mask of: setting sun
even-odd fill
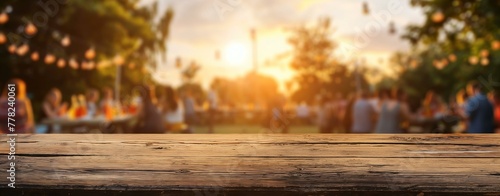
[[[231,65],[242,65],[247,62],[250,62],[249,55],[250,57],[250,49],[246,46],[244,44],[238,43],[230,43],[232,44],[227,45],[224,50],[222,56],[223,54],[223,60],[230,64]]]

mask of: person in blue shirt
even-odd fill
[[[482,93],[482,85],[476,82],[473,82],[468,85],[466,90],[471,97],[468,99],[464,109],[465,109],[465,118],[469,121],[467,133],[494,133],[494,117],[493,106],[487,97],[487,96]]]

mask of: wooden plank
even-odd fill
[[[403,194],[436,193],[442,194],[471,193],[500,194],[500,135],[296,135],[274,135],[254,134],[214,135],[198,134],[186,135],[164,134],[160,135],[84,134],[50,134],[46,135],[18,135],[16,146],[16,187],[38,194],[61,194],[69,192],[73,194],[87,191],[135,191],[139,195],[147,191],[166,191],[170,193],[183,194],[204,193],[208,191],[224,194],[241,194],[249,192],[273,195],[293,190],[302,193],[326,194],[330,193],[339,194],[399,193]],[[0,153],[6,157],[7,147],[7,138],[4,134],[0,139]],[[6,158],[0,160],[0,165],[5,167],[8,162]],[[0,183],[7,184],[6,178],[1,178]],[[12,191],[6,189],[0,191]]]

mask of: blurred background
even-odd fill
[[[18,88],[16,93],[19,109],[16,113],[22,131],[41,133],[80,132],[141,133],[148,132],[197,133],[352,133],[356,126],[355,119],[368,118],[367,130],[362,132],[376,132],[377,127],[389,121],[397,125],[396,133],[446,133],[467,132],[470,122],[466,102],[475,94],[467,93],[465,87],[473,80],[481,92],[489,97],[493,110],[491,121],[499,118],[497,91],[500,87],[500,0],[278,0],[274,1],[254,0],[193,0],[185,1],[161,0],[1,0],[0,5],[0,85],[16,84],[25,88]],[[385,106],[384,100],[393,100],[402,108],[393,119],[382,118]],[[0,110],[7,119],[9,91],[6,87],[3,93],[4,106]],[[360,99],[367,99],[373,107],[354,109]]]

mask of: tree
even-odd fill
[[[322,95],[336,93],[347,94],[356,91],[357,81],[363,88],[367,88],[367,83],[364,75],[359,72],[357,74],[345,64],[338,61],[333,54],[337,47],[337,43],[330,38],[332,32],[330,21],[327,17],[319,20],[315,26],[302,26],[292,30],[292,34],[288,41],[293,48],[291,52],[291,57],[290,67],[297,73],[294,81],[298,84],[299,88],[292,94],[292,100],[299,102],[304,101],[312,102],[317,95]]]
[[[257,104],[263,106],[265,106],[269,100],[274,100],[278,94],[278,84],[274,78],[252,72],[244,76],[236,79],[216,78],[213,80],[211,84],[217,93],[222,103],[233,105],[248,104]]]
[[[419,66],[411,69],[404,69],[400,76],[402,85],[410,88],[419,89],[417,94],[423,96],[423,87],[428,87],[445,98],[452,96],[455,92],[464,87],[466,83],[472,80],[479,80],[487,90],[500,89],[500,68],[500,4],[496,1],[483,1],[467,0],[463,1],[453,0],[439,0],[435,1],[411,0],[412,6],[421,7],[424,12],[426,19],[422,25],[408,25],[403,38],[411,42],[414,47],[411,56]]]
[[[0,25],[0,31],[8,37],[8,41],[0,46],[0,58],[3,64],[0,68],[1,77],[0,83],[4,83],[9,79],[15,77],[25,80],[36,110],[47,91],[54,86],[61,89],[64,98],[68,99],[71,94],[82,93],[90,87],[97,88],[112,86],[116,71],[111,65],[124,62],[122,85],[122,93],[129,93],[133,86],[143,82],[146,75],[143,69],[145,65],[155,64],[155,55],[166,53],[166,43],[168,36],[170,22],[173,16],[173,12],[170,8],[164,13],[158,13],[157,4],[139,7],[139,0],[111,0],[107,1],[93,0],[76,0],[68,1],[50,0],[44,1],[6,0],[0,2],[0,10],[11,9],[6,23]],[[8,47],[13,46],[19,47],[25,44],[29,45],[29,52],[22,55],[8,53]],[[36,27],[36,33],[32,34],[25,33],[29,25]],[[80,65],[74,69],[68,66],[72,59]],[[65,61],[65,67],[59,69],[56,65],[59,60]],[[100,65],[98,69],[85,69],[84,65]],[[43,59],[52,55],[56,59],[48,63]],[[39,59],[35,60],[30,56],[36,51],[39,55]],[[63,39],[70,40],[70,44],[63,44]]]

